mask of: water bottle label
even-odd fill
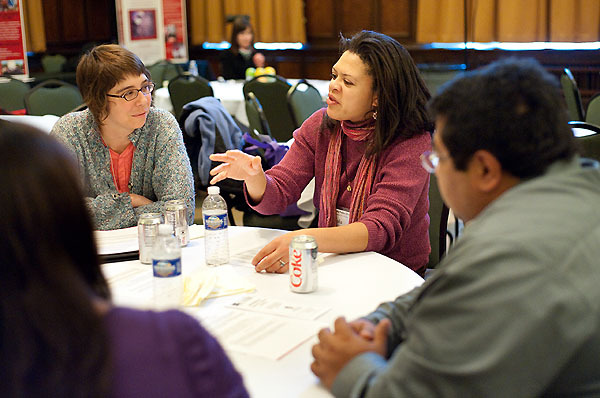
[[[175,277],[181,275],[181,261],[180,257],[175,259],[158,259],[160,260],[152,259],[153,269],[153,273],[154,277],[159,277],[163,278],[170,277]]]
[[[217,230],[221,230],[227,228],[227,212],[219,215],[204,215],[204,221],[205,229],[213,231]]]

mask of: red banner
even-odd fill
[[[1,74],[14,75],[27,75],[27,63],[24,39],[23,21],[19,4],[16,0],[0,0],[0,56]]]

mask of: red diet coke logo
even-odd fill
[[[290,273],[290,282],[292,286],[297,288],[302,285],[302,252],[293,248],[291,263],[290,262],[291,268]]]

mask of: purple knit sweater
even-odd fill
[[[429,226],[428,205],[429,174],[422,168],[419,156],[425,151],[431,149],[431,139],[429,133],[423,133],[406,140],[398,139],[380,154],[375,174],[373,188],[367,200],[364,213],[359,221],[365,224],[368,230],[368,242],[366,251],[376,251],[400,262],[418,272],[422,272],[427,263],[430,250],[428,231]],[[320,207],[321,188],[323,183],[325,162],[329,141],[330,131],[322,129],[322,122],[326,109],[318,111],[305,121],[299,129],[294,132],[295,141],[280,163],[266,172],[267,184],[262,201],[251,207],[263,214],[279,214],[290,204],[298,200],[303,189],[314,176],[315,180],[315,191],[313,201],[316,208]],[[366,144],[362,142],[356,142],[345,137],[342,146],[343,160],[337,207],[350,209],[351,193],[346,190],[348,183],[352,184]]]
[[[179,311],[156,312],[135,310],[123,308],[112,308],[105,318],[110,343],[113,366],[113,397],[248,397],[240,375],[235,369],[219,344],[196,320]]]

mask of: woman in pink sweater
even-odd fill
[[[320,252],[344,253],[366,251],[376,251],[397,260],[419,273],[424,272],[430,249],[428,234],[429,219],[427,214],[429,177],[420,165],[419,156],[431,147],[426,103],[430,95],[410,55],[397,41],[385,35],[369,31],[363,31],[350,38],[341,40],[342,55],[332,69],[327,108],[317,111],[294,133],[295,142],[280,163],[265,173],[262,169],[260,159],[236,150],[210,156],[212,160],[225,162],[211,171],[213,184],[226,178],[244,180],[248,203],[261,214],[276,214],[298,199],[304,187],[315,176],[314,204],[319,210],[319,227],[290,232],[275,239],[258,252],[253,261],[257,271],[284,273],[288,268],[288,246],[294,236],[304,234],[315,236]]]

